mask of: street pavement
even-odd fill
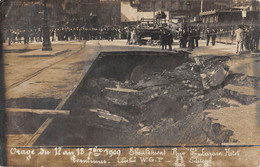
[[[6,93],[6,100],[17,99],[54,99],[60,101],[67,97],[68,93],[78,84],[81,78],[85,75],[100,52],[125,51],[161,51],[160,46],[146,46],[126,45],[126,40],[116,40],[112,42],[102,40],[96,41],[69,41],[54,42],[51,46],[55,49],[69,51],[53,56],[19,56],[23,53],[34,51],[42,52],[40,43],[35,43],[27,45],[21,44],[16,44],[9,46],[4,43],[4,56]],[[211,118],[215,119],[227,128],[234,131],[234,138],[240,141],[240,144],[260,144],[259,138],[260,134],[258,123],[260,122],[260,109],[259,104],[255,103],[248,106],[239,105],[241,107],[233,108],[225,108],[220,110],[208,111]],[[199,48],[195,48],[193,51],[189,51],[193,57],[203,56],[209,58],[216,56],[231,56],[228,65],[233,73],[245,74],[254,77],[259,77],[260,65],[259,67],[260,58],[259,53],[247,53],[240,55],[236,54],[236,46],[222,43],[218,43],[214,46],[206,46],[206,42],[201,39]],[[32,130],[26,134],[9,134],[8,139],[8,145],[24,146],[36,130]],[[171,52],[177,50],[181,50],[176,42]],[[253,90],[253,93],[259,97],[258,90]],[[248,129],[252,130],[248,136]],[[55,109],[50,107],[46,106],[46,108]],[[186,51],[189,49],[181,49]],[[247,126],[239,124],[242,123]],[[241,89],[236,91],[242,91]]]

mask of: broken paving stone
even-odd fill
[[[133,93],[139,92],[136,90],[132,89],[128,89],[122,88],[117,86],[116,88],[107,88],[107,87],[104,89],[108,90],[120,92]]]
[[[173,118],[169,118],[168,121],[169,122],[173,122],[175,120]]]
[[[103,110],[98,108],[96,109],[90,109],[90,113],[91,112],[97,113],[99,118],[103,118],[108,120],[118,122],[122,122],[129,123],[129,121],[123,117],[116,115],[110,113],[109,111],[105,110]]]
[[[164,93],[164,95],[168,94],[169,91],[167,89]]]
[[[229,73],[227,71],[226,72],[222,66],[221,68],[220,68],[217,70],[212,72],[210,78],[210,85],[211,87],[215,87],[219,85],[225,80]]]
[[[202,77],[200,78],[205,79],[207,75],[204,73],[203,73],[199,75]]]
[[[196,98],[192,98],[191,100],[193,103],[197,102],[197,99]]]
[[[193,85],[189,84],[188,86],[189,88],[193,88]]]
[[[150,133],[152,131],[152,127],[151,126],[147,126],[145,127],[144,127],[136,132],[138,133],[136,134],[143,135]]]
[[[205,80],[202,80],[202,83],[203,87],[205,90],[210,89],[210,87]]]
[[[188,89],[187,92],[192,92],[192,90],[190,89]]]
[[[140,127],[144,127],[144,124],[143,123],[139,123],[138,126]]]
[[[125,101],[121,99],[108,97],[105,97],[105,99],[117,105],[123,106],[127,106],[128,105],[127,101]]]

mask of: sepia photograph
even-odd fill
[[[0,150],[1,154],[0,166],[102,166],[192,167],[260,167],[260,52],[259,47],[260,27],[260,0],[0,0],[0,30],[1,34],[0,65],[0,107],[1,131]]]

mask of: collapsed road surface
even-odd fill
[[[229,56],[199,56],[195,57],[187,52],[179,51],[168,52],[154,51],[131,51],[127,50],[122,52],[102,52],[97,58],[93,57],[95,62],[86,64],[91,66],[77,88],[69,97],[57,102],[50,99],[43,103],[29,103],[21,99],[12,99],[11,103],[7,101],[8,107],[15,108],[43,108],[47,106],[58,113],[70,111],[70,116],[54,117],[53,121],[49,121],[48,126],[44,126],[45,117],[29,117],[35,124],[46,128],[39,133],[39,127],[35,127],[35,134],[39,136],[35,142],[30,142],[34,145],[64,146],[107,145],[176,145],[183,144],[190,145],[236,143],[259,144],[259,135],[251,135],[259,132],[255,126],[257,122],[257,104],[259,97],[257,91],[259,87],[259,77],[239,72],[239,68],[233,68],[239,59],[233,59]],[[250,143],[246,135],[251,139]],[[242,122],[242,126],[237,125]],[[65,76],[69,79],[70,75]],[[12,128],[11,132],[16,130]],[[247,130],[250,129],[250,135]]]
[[[64,118],[57,118],[35,143],[35,145],[59,145],[63,146],[82,145],[168,145],[191,144],[210,144],[233,143],[238,141],[233,136],[234,134],[232,130],[227,129],[219,123],[214,123],[205,111],[219,109],[225,107],[237,107],[239,103],[248,105],[258,100],[254,95],[241,98],[239,94],[231,94],[225,87],[231,83],[242,79],[239,84],[248,84],[255,87],[258,81],[254,78],[243,79],[244,76],[238,76],[230,73],[229,69],[226,63],[229,59],[228,57],[216,57],[206,60],[202,58],[193,59],[187,52],[180,51],[178,52],[113,52],[101,53],[77,89],[75,93],[71,96],[62,109],[71,111],[70,117]],[[233,99],[234,103],[225,102],[226,98]]]

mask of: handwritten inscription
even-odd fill
[[[88,148],[65,148],[61,147],[49,148],[39,148],[35,149],[31,148],[18,148],[14,147],[9,149],[9,155],[18,158],[23,159],[28,162],[36,156],[38,160],[42,158],[47,160],[48,159],[54,159],[58,160],[62,159],[67,161],[71,163],[71,165],[89,164],[90,166],[94,164],[101,166],[125,165],[128,164],[132,165],[137,164],[153,164],[156,166],[161,166],[161,164],[167,164],[167,166],[192,166],[193,163],[196,166],[211,164],[215,161],[222,159],[233,158],[237,157],[241,159],[241,153],[240,149],[236,148],[229,148],[225,147],[221,148],[213,149],[209,147],[201,148],[202,147],[180,148],[133,148],[135,147],[127,148],[102,148],[98,147]]]

